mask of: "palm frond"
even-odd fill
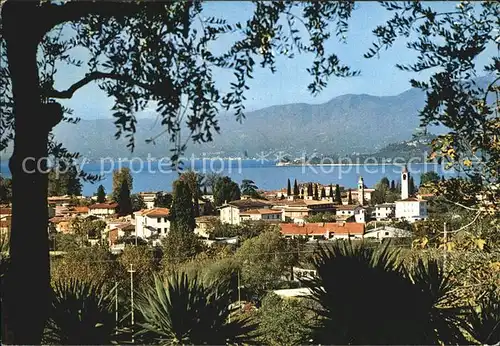
[[[491,294],[481,301],[477,309],[474,310],[469,317],[469,322],[467,330],[472,337],[480,344],[494,345],[500,343],[500,304],[498,294]]]
[[[441,342],[457,342],[460,338],[459,324],[461,309],[448,304],[448,293],[453,287],[438,262],[419,263],[411,274],[398,258],[399,251],[386,244],[376,247],[363,243],[354,244],[348,241],[339,241],[328,247],[320,248],[315,259],[318,278],[302,281],[312,292],[312,298],[321,308],[315,310],[321,316],[321,324],[314,332],[315,342],[326,344],[435,344]]]
[[[215,344],[238,343],[251,341],[248,333],[256,327],[249,323],[248,319],[233,319],[229,323],[229,317],[232,311],[230,307],[231,301],[231,292],[228,285],[216,284],[207,287],[195,276],[189,278],[187,274],[174,272],[163,280],[155,275],[154,283],[139,294],[138,307],[144,321],[140,325],[140,330],[136,333],[137,337],[144,341],[152,341],[172,344],[176,343],[207,344]]]
[[[102,286],[74,279],[67,281],[59,281],[54,284],[52,305],[44,336],[45,341],[50,343],[65,344],[109,344],[117,338],[115,315],[113,308],[112,298],[114,291],[105,292]]]

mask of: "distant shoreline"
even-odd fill
[[[406,163],[397,163],[399,164],[391,163],[323,163],[313,164],[309,163],[305,164],[301,163],[299,164],[294,164],[274,165],[277,167],[284,167],[317,166],[402,166]],[[421,165],[425,164],[430,165],[443,165],[435,162],[412,162],[414,163],[410,163],[410,165]]]

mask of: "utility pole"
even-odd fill
[[[238,286],[238,303],[240,310],[241,308],[241,300],[240,283],[240,272],[239,269],[237,274]]]
[[[133,270],[133,265],[131,262],[130,267],[131,268],[127,271],[130,273],[130,279],[131,299],[131,328],[135,327],[134,326],[134,295],[133,276],[133,272],[134,274],[135,270]],[[134,342],[134,339],[132,335],[132,342]]]
[[[445,221],[444,224],[444,243],[444,252],[445,250],[444,257],[443,266],[443,270],[446,270],[447,254],[447,225]]]
[[[115,334],[118,334],[118,324],[119,326],[118,320],[119,316],[118,309],[118,283],[116,280],[115,285],[115,318],[117,331],[116,329]]]

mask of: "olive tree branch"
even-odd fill
[[[102,79],[111,79],[128,83],[137,86],[154,93],[158,90],[154,86],[144,83],[138,81],[133,79],[128,76],[118,74],[95,71],[90,73],[86,74],[86,76],[72,85],[68,89],[60,91],[53,89],[52,90],[42,91],[43,96],[52,98],[67,99],[71,98],[76,91],[83,87],[91,82]]]

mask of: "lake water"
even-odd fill
[[[286,188],[288,178],[293,185],[294,178],[299,182],[318,182],[322,184],[339,184],[349,188],[355,188],[360,175],[364,178],[365,185],[372,188],[384,175],[390,180],[400,180],[401,165],[362,165],[340,166],[276,166],[274,161],[252,160],[204,160],[192,160],[185,167],[192,167],[196,171],[202,173],[214,172],[229,176],[235,181],[239,183],[244,179],[253,180],[259,188],[267,190]],[[133,192],[146,191],[171,191],[172,183],[178,176],[177,172],[171,170],[169,164],[156,161],[149,162],[145,161],[137,161],[132,163],[122,162],[122,166],[131,168],[133,179]],[[81,166],[85,172],[102,175],[102,180],[93,184],[88,182],[83,183],[83,194],[89,196],[96,191],[99,184],[103,185],[108,194],[112,189],[112,171],[120,165],[116,162],[105,161],[101,163],[88,163]],[[415,163],[408,165],[409,172],[413,175],[415,184],[419,184],[420,174],[429,171],[436,171],[439,175],[452,176],[457,174],[453,171],[447,171],[440,165]],[[6,177],[10,177],[7,162],[2,161],[0,165],[1,174]]]

